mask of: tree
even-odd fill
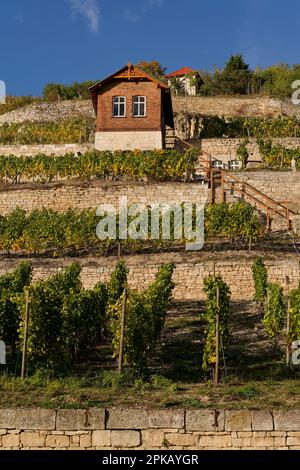
[[[148,61],[150,62],[145,61],[141,61],[136,65],[140,68],[151,75],[159,79],[164,79],[165,74],[166,70],[158,61]]]
[[[226,63],[224,69],[220,72],[216,71],[214,79],[216,89],[218,90],[220,94],[246,94],[248,91],[251,76],[251,72],[249,68],[249,65],[244,62],[242,55],[232,55]]]

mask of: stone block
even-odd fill
[[[227,410],[225,413],[225,430],[228,431],[251,431],[252,427],[251,426],[251,412],[246,410],[235,411],[231,410]]]
[[[92,434],[92,446],[95,447],[110,447],[111,445],[111,431],[106,430],[102,430],[100,431],[94,431]],[[87,436],[83,436],[81,437],[85,437]],[[83,442],[85,441],[80,441]]]
[[[30,430],[54,430],[55,428],[56,410],[37,409],[39,408],[31,409],[23,409],[0,409],[0,428]]]
[[[149,413],[149,428],[167,428],[184,429],[184,414],[185,414],[184,410],[151,410]]]
[[[251,441],[251,445],[256,448],[262,447],[264,448],[273,447],[274,445],[274,438],[272,437],[266,437],[262,438],[258,437],[253,437]]]
[[[139,431],[127,430],[121,430],[119,431],[111,431],[111,443],[112,447],[117,448],[132,448],[139,447],[141,444],[141,436]]]
[[[92,446],[92,435],[90,434],[85,434],[87,435],[76,436],[80,439],[79,440],[80,447],[83,447],[88,448]],[[94,431],[97,432],[106,432],[104,431]]]
[[[46,447],[54,448],[58,449],[59,448],[68,448],[70,445],[70,438],[69,436],[61,435],[48,435],[46,438]]]
[[[57,410],[56,430],[71,430],[73,431],[91,429],[89,430],[105,429],[105,410],[93,408],[94,409],[82,410]]]
[[[16,434],[9,434],[2,436],[2,447],[5,448],[12,448],[10,447],[18,448],[20,444],[20,435]]]
[[[300,438],[298,437],[288,437],[286,442],[288,446],[296,446],[300,447]]]
[[[186,431],[224,431],[224,411],[206,410],[186,410]]]
[[[273,417],[270,411],[260,411],[256,410],[258,411],[253,411],[251,412],[252,422],[252,427],[253,431],[273,431],[274,428]]]
[[[165,437],[170,446],[174,446],[189,447],[196,448],[197,438],[198,437],[192,434],[188,434],[170,433],[171,434],[166,434]]]
[[[23,447],[33,448],[34,447],[38,448],[40,447],[44,447],[45,445],[46,436],[45,435],[41,435],[37,432],[22,432],[20,436],[20,441]]]
[[[141,433],[141,439],[143,448],[147,449],[151,449],[154,447],[159,447],[159,446],[163,447],[164,438],[166,433],[162,430],[154,429],[150,429],[148,430],[142,430]]]
[[[109,409],[109,414],[107,424],[107,429],[113,429],[117,430],[128,429],[147,429],[149,426],[149,415],[148,411],[141,409],[130,409],[114,408]]]
[[[221,436],[216,435],[214,436],[200,436],[199,442],[198,443],[199,447],[209,448],[216,449],[231,447],[232,445],[232,440],[231,435]]]
[[[273,415],[274,419],[275,431],[300,431],[300,410],[288,410],[286,411],[274,411]]]

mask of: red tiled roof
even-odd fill
[[[183,67],[178,70],[166,75],[166,78],[176,77],[180,77],[188,74],[194,72],[196,73],[197,72],[193,69],[189,67]]]

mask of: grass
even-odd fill
[[[233,377],[228,380],[221,382],[219,386],[215,387],[209,381],[196,384],[185,384],[172,382],[162,376],[145,380],[139,379],[130,385],[123,386],[117,378],[108,385],[103,373],[102,377],[95,377],[88,386],[81,378],[72,377],[66,377],[59,379],[49,379],[42,385],[37,383],[34,375],[23,382],[17,378],[2,374],[0,378],[1,383],[0,402],[1,407],[32,407],[37,406],[45,408],[69,408],[74,409],[91,407],[128,406],[134,406],[138,403],[148,407],[161,408],[179,407],[199,409],[204,408],[229,408],[234,409],[253,408],[257,409],[280,408],[288,409],[300,407],[300,384],[298,379],[292,378],[273,381],[271,387],[269,381],[264,380],[248,383],[243,382]]]

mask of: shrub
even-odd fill
[[[187,172],[194,173],[197,159],[195,152],[187,151],[184,155],[174,150],[123,152],[102,152],[94,150],[78,155],[71,153],[61,156],[47,156],[42,154],[31,157],[0,156],[0,177],[7,183],[20,183],[23,178],[41,182],[50,182],[57,178],[89,178],[95,177],[102,180],[111,179],[132,178],[138,180],[148,179],[155,181],[182,180]]]
[[[285,308],[283,296],[283,289],[278,285],[273,283],[269,283],[267,290],[267,302],[266,300],[263,322],[265,329],[271,340],[276,349],[278,337],[282,329],[284,324],[285,312]]]
[[[18,305],[18,298],[23,292],[25,287],[30,284],[32,275],[32,267],[30,262],[22,262],[17,267],[14,272],[0,277],[0,337],[7,345],[12,347],[13,357],[15,354],[16,348],[16,344],[18,340],[18,330],[20,321],[20,317]]]
[[[127,297],[125,324],[124,351],[125,362],[134,370],[139,374],[145,367],[150,353],[154,350],[161,331],[164,325],[167,305],[170,300],[174,285],[171,279],[174,268],[174,264],[168,264],[161,267],[154,282],[145,291],[141,292],[134,290],[128,290]],[[115,357],[119,354],[123,296],[111,308],[111,321],[112,343]]]
[[[257,256],[255,261],[252,266],[252,271],[255,288],[255,300],[260,303],[263,303],[266,298],[268,281],[268,273],[262,258],[259,256]]]
[[[59,122],[33,123],[29,122],[21,123],[7,123],[0,125],[0,143],[5,145],[20,144],[49,144],[72,143],[81,143],[91,141],[94,130],[94,121],[80,118],[73,118],[71,119]]]

